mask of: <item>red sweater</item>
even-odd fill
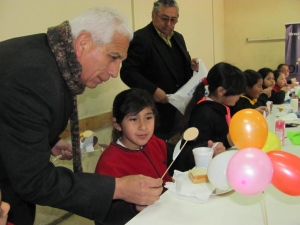
[[[276,85],[273,87],[273,89],[276,93],[277,92],[281,90],[281,88]]]
[[[166,143],[162,140],[153,135],[143,149],[139,150],[130,150],[119,145],[113,142],[109,146],[102,154],[97,164],[96,168],[95,173],[105,175],[109,175],[117,178],[122,177],[128,175],[135,175],[140,174],[154,178],[159,178],[163,175],[167,168],[167,150]],[[163,183],[168,182],[172,182],[171,176],[167,173],[163,179]]]

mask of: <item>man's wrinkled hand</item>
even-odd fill
[[[160,198],[160,196],[163,190],[162,183],[162,179],[158,178],[156,179],[149,177],[141,175],[131,175],[129,176],[125,176],[121,178],[116,178],[116,186],[114,195],[114,199],[121,199],[127,202],[133,203],[142,206],[151,205]]]
[[[66,141],[62,139],[61,138],[51,150],[52,155],[55,156],[60,156],[60,159],[68,159],[68,160],[72,159],[72,146]]]

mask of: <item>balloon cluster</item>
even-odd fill
[[[226,151],[214,157],[208,167],[208,177],[210,182],[217,188],[224,190],[233,189],[238,192],[245,195],[252,195],[257,194],[265,190],[271,182],[277,189],[286,194],[294,196],[300,196],[300,158],[294,155],[281,150],[281,143],[276,134],[268,130],[268,126],[264,117],[257,110],[251,109],[243,109],[235,114],[230,121],[229,132],[232,141],[239,150]]]

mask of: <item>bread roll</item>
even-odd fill
[[[202,168],[196,167],[191,170],[189,170],[188,175],[192,182],[196,184],[204,182],[208,182],[207,171],[207,169],[206,168]]]
[[[284,108],[282,107],[278,107],[278,111],[280,112],[284,110]]]

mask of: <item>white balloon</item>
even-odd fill
[[[229,162],[233,155],[239,151],[237,150],[228,150],[217,155],[212,159],[208,166],[207,171],[208,178],[211,184],[215,187],[222,190],[229,190],[233,188],[230,185],[227,180],[227,175],[226,173]]]

